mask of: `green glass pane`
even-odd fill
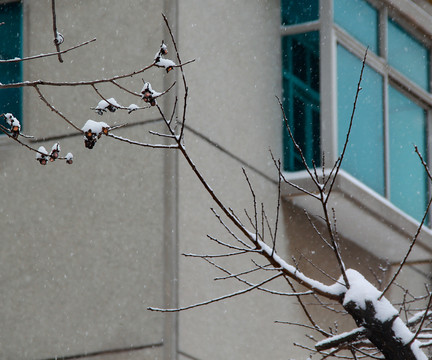
[[[393,20],[388,20],[388,63],[427,91],[429,91],[429,52],[427,48],[406,32],[397,24]]]
[[[363,0],[334,0],[334,14],[335,22],[346,30],[351,35],[363,44],[369,47],[373,52],[378,53],[378,21],[379,19],[377,10]]]
[[[0,4],[0,23],[5,22],[0,28],[0,59],[9,59],[22,56],[22,4],[19,2]],[[9,112],[14,114],[21,122],[22,118],[22,93],[21,89],[2,89],[0,92],[0,114]],[[21,63],[11,63],[7,64],[0,64],[0,82],[5,83],[18,82],[22,80],[22,67]],[[4,124],[3,120],[1,123]]]
[[[384,195],[385,188],[384,161],[383,101],[383,81],[381,76],[366,65],[363,75],[362,86],[359,96],[349,142],[342,167],[351,174],[378,193]],[[342,151],[350,121],[356,91],[362,64],[362,61],[339,45],[337,49],[337,59],[338,75],[337,84],[338,94],[337,98],[338,104],[338,149]]]
[[[424,214],[427,204],[428,191],[425,171],[414,149],[415,144],[424,158],[426,159],[427,155],[426,146],[426,115],[424,109],[419,106],[392,87],[389,87],[389,132],[390,142],[389,146],[390,156],[390,199],[394,204],[413,217],[420,221]]]
[[[319,36],[318,31],[290,36],[282,37],[283,104],[288,123],[298,144],[302,150],[308,166],[312,166],[312,160],[316,165],[320,165],[320,119],[319,70]],[[284,151],[284,169],[288,171],[295,171],[304,169],[301,157],[295,148],[284,125],[283,135]]]
[[[281,19],[282,25],[290,25],[302,23],[311,21],[318,20],[319,16],[319,0],[281,0]]]

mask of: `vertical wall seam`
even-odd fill
[[[165,151],[163,172],[164,182],[164,196],[163,247],[164,275],[163,279],[164,299],[164,306],[167,308],[178,308],[178,287],[179,263],[178,254],[179,250],[178,227],[178,174],[179,170],[178,163],[178,151]],[[163,342],[163,360],[176,360],[178,357],[178,313],[164,313]],[[178,44],[178,0],[164,0],[164,12],[168,19],[171,28]],[[171,113],[175,98],[177,97],[178,91],[176,87],[164,96],[164,110],[167,114]],[[169,44],[170,36],[168,30],[164,27],[164,40]],[[172,80],[165,76],[164,81],[164,88],[168,88],[171,84]],[[175,50],[171,49],[170,53],[173,54]],[[178,77],[178,71],[176,71],[176,77]]]

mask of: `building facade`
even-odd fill
[[[94,42],[64,54],[62,64],[55,55],[0,67],[0,83],[42,80],[65,83],[105,79],[150,65],[163,39],[168,45],[168,57],[175,60],[173,45],[161,14],[166,14],[184,60],[196,60],[184,67],[189,91],[185,143],[192,158],[217,195],[245,219],[243,209],[253,214],[253,200],[241,168],[245,168],[259,201],[265,205],[270,221],[275,221],[278,196],[277,171],[268,150],[283,160],[286,177],[307,188],[309,183],[284,132],[277,96],[281,98],[287,117],[310,162],[330,164],[337,159],[346,131],[364,52],[369,47],[361,94],[350,146],[334,197],[344,261],[373,281],[390,275],[404,254],[426,206],[431,191],[422,168],[408,147],[415,142],[427,159],[430,149],[429,121],[432,107],[430,77],[432,7],[427,1],[383,0],[326,0],[306,1],[247,0],[219,1],[185,0],[56,0],[56,28],[64,37],[62,49],[96,38]],[[177,313],[150,312],[147,307],[176,308],[223,296],[245,287],[232,279],[212,281],[225,274],[201,259],[186,257],[182,253],[219,254],[222,249],[206,235],[222,240],[230,236],[210,209],[216,206],[180,154],[172,150],[148,149],[102,137],[92,150],[85,148],[82,136],[47,106],[34,88],[25,86],[22,90],[0,90],[0,113],[13,112],[20,118],[23,133],[35,136],[27,142],[36,148],[60,142],[63,153],[73,152],[74,164],[70,166],[61,161],[41,167],[28,150],[4,136],[0,140],[0,178],[4,184],[0,206],[1,251],[0,256],[0,359],[38,360],[91,358],[100,360],[171,359],[218,359],[307,358],[310,352],[292,343],[308,343],[301,329],[274,321],[306,322],[306,318],[294,298],[253,292],[217,303]],[[149,131],[166,131],[156,107],[140,111],[96,114],[94,108],[101,99],[92,86],[39,86],[40,92],[59,111],[80,128],[90,119],[123,126],[116,135],[147,143],[165,142]],[[304,272],[326,283],[332,282],[309,263],[306,258],[337,278],[336,263],[309,223],[303,209],[317,216],[320,210],[309,199],[283,185],[277,252],[288,260],[294,257]],[[51,0],[0,1],[0,59],[54,53]],[[430,275],[432,233],[427,227],[398,281],[421,292]],[[171,71],[153,68],[139,75],[119,80],[120,85],[139,94],[144,80],[161,93],[173,83],[182,84],[179,68]],[[111,83],[100,82],[95,90],[123,105],[142,101]],[[223,258],[221,264],[236,274],[253,267],[249,257]],[[183,89],[179,85],[158,100],[166,113],[170,114],[176,97],[183,99]],[[313,309],[317,317],[332,324],[332,315]],[[342,319],[340,328],[356,326]],[[288,292],[284,282],[275,287]]]

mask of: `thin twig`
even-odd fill
[[[412,250],[420,233],[424,223],[426,219],[432,202],[432,197],[429,201],[423,217],[412,240],[408,249],[403,259],[394,275],[388,284],[384,289],[378,299],[380,300],[388,290],[396,279],[397,278],[406,262],[406,261]]]
[[[63,63],[63,58],[62,60],[61,54],[60,45],[62,41],[59,40],[59,34],[57,30],[56,20],[55,1],[56,0],[52,0],[52,13],[53,23],[54,43],[57,51],[58,57],[58,59],[60,63]]]
[[[275,251],[276,246],[277,234],[279,218],[281,199],[281,178],[282,177],[278,176],[278,200],[277,205],[276,212],[275,229],[273,237],[273,243],[272,252],[271,256],[273,256]],[[281,169],[281,162],[279,158],[278,163],[278,173],[280,173]]]
[[[179,136],[181,140],[182,139],[183,139],[186,120],[187,101],[188,97],[188,88],[184,71],[183,66],[187,63],[182,63],[176,41],[173,33],[167,18],[163,13],[162,16],[166,25],[172,41],[174,47],[181,72],[183,82],[184,94],[183,111],[181,127]],[[194,58],[191,62],[196,60]]]
[[[65,50],[63,50],[59,52],[55,52],[44,54],[40,54],[32,56],[21,58],[8,59],[4,59],[0,60],[0,63],[13,63],[31,60],[53,56],[61,54],[64,54],[70,51],[86,45],[95,41],[96,41],[96,37],[92,39],[84,42],[69,48]]]
[[[420,333],[422,329],[424,323],[427,317],[429,308],[430,308],[432,301],[432,292],[429,293],[429,298],[428,303],[425,309],[425,312],[423,316],[419,326],[416,332],[413,337],[409,342],[407,345],[408,346],[409,346],[416,340]]]
[[[7,128],[0,124],[0,131],[7,135],[7,136],[21,145],[34,152],[43,155],[49,155],[47,154],[42,152],[37,149],[34,148],[23,142],[17,137],[12,136]]]
[[[279,171],[279,177],[281,177],[284,182],[298,190],[309,196],[318,200],[321,199],[317,195],[311,192],[310,192],[303,188],[293,183],[284,177],[282,171]],[[274,163],[277,169],[277,162],[272,152],[270,151],[271,156]]]
[[[229,257],[233,256],[242,255],[246,253],[253,252],[258,252],[255,250],[249,250],[246,249],[235,252],[222,254],[210,254],[212,255],[206,254],[201,254],[185,253],[181,254],[186,257],[208,258],[218,258]]]
[[[221,224],[234,239],[244,246],[249,249],[253,249],[252,248],[251,246],[247,244],[234,233],[221,218],[219,214],[212,208],[211,209],[211,210],[215,216],[219,221]]]
[[[265,284],[274,280],[282,275],[282,273],[279,273],[255,285],[239,291],[229,294],[216,298],[211,299],[203,302],[179,308],[171,309],[166,309],[150,307],[147,308],[148,310],[160,312],[177,312],[186,310],[198,307],[203,306],[217,302],[237,296],[244,294],[253,290]]]
[[[54,112],[58,115],[70,125],[75,129],[81,133],[83,133],[83,131],[74,124],[61,113],[61,112],[54,108],[54,106],[44,97],[39,88],[36,84],[34,87],[37,92],[38,93],[41,100]]]
[[[162,149],[178,149],[178,146],[175,144],[171,145],[159,144],[153,144],[136,141],[109,133],[105,135],[114,139],[134,145],[151,148]]]
[[[235,250],[244,251],[256,251],[249,248],[246,249],[236,246],[223,242],[220,240],[212,236],[208,235],[207,236],[208,238],[213,241],[220,245],[225,247],[228,248]]]
[[[415,144],[414,149],[415,147],[415,151],[419,157],[420,160],[427,174],[430,181],[432,181],[432,176],[431,174],[428,166],[424,160],[417,146]]]
[[[118,75],[114,76],[110,78],[90,80],[81,81],[73,82],[58,82],[41,80],[18,82],[19,83],[0,84],[0,88],[6,89],[7,88],[20,88],[24,87],[35,86],[35,85],[60,87],[65,86],[67,87],[72,86],[88,86],[94,84],[106,83],[111,82],[116,80],[134,76],[142,73],[155,66],[153,62],[152,64],[126,74]]]
[[[358,99],[361,88],[361,84],[363,76],[364,69],[366,64],[366,60],[368,51],[368,47],[365,52],[360,73],[359,81],[358,82],[354,101],[348,129],[342,152],[341,153],[339,158],[336,163],[337,163],[334,176],[333,176],[328,192],[328,197],[329,197],[331,193],[344,158],[348,144],[350,136],[354,118]]]
[[[296,150],[300,156],[305,169],[308,172],[309,176],[316,186],[319,188],[319,184],[310,170],[307,163],[302,150],[296,141],[294,136],[292,132],[282,103],[278,96],[277,98],[283,117],[285,126],[288,131],[289,135],[290,138]]]
[[[251,183],[247,174],[246,170],[243,167],[242,169],[243,173],[245,177],[251,193],[253,199],[254,213],[254,228],[256,233],[255,235],[257,239],[258,237],[258,214],[257,207],[256,196]]]
[[[302,296],[311,295],[314,293],[313,292],[309,290],[305,292],[291,293],[282,292],[261,287],[259,287],[256,289],[273,295],[286,296],[292,297],[293,296]],[[230,272],[226,269],[207,258],[204,258],[208,263],[225,273],[229,275],[232,275],[232,277],[241,282],[249,286],[253,286],[256,285],[240,277],[240,275],[235,275]],[[257,270],[276,271],[281,271],[281,269],[274,269],[276,268],[269,269],[265,269],[255,263],[254,263],[257,267],[258,266]]]
[[[313,319],[307,308],[300,297],[298,295],[297,299],[305,314],[311,324],[315,329],[315,330],[319,332],[323,335],[327,337],[328,335],[328,333],[326,332],[318,326],[318,325]],[[294,286],[288,277],[284,276],[285,279],[289,285],[292,290],[292,291],[296,292],[296,290]]]

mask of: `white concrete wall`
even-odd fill
[[[0,161],[2,189],[0,208],[1,249],[0,256],[0,359],[43,359],[162,343],[163,336],[163,316],[146,311],[148,305],[162,306],[163,300],[162,286],[164,265],[162,260],[163,202],[163,153],[126,145],[104,137],[90,150],[84,148],[82,136],[62,137],[74,131],[39,100],[32,88],[25,92],[24,132],[40,137],[59,136],[63,153],[74,152],[75,160],[73,166],[58,162],[42,167],[34,159],[34,154],[9,141],[1,141]],[[61,65],[55,57],[25,63],[25,80],[77,81],[102,78],[139,69],[151,63],[162,39],[162,9],[160,1],[103,1],[57,0],[57,25],[65,40],[62,49],[96,37],[97,42],[63,56],[65,62]],[[134,123],[159,117],[154,109],[133,113],[119,112],[101,117],[89,109],[101,100],[91,88],[40,88],[54,105],[80,128],[87,119],[116,123]],[[25,2],[25,56],[56,51],[52,41],[51,0],[38,0]],[[117,131],[118,135],[145,141],[153,141],[147,130],[158,130],[158,124],[131,127]],[[122,82],[134,91],[141,91],[143,77],[151,81],[158,90],[162,83],[162,69]],[[117,89],[99,86],[105,97],[115,97],[120,104],[142,103],[141,99],[128,95],[119,97]],[[118,355],[127,358],[155,358],[160,355],[158,350]],[[55,141],[35,143],[50,148]]]
[[[179,313],[179,328],[164,329],[165,315],[144,310],[149,306],[164,306],[166,299],[167,252],[163,248],[165,238],[174,230],[165,226],[178,222],[179,252],[217,254],[221,248],[206,238],[207,233],[226,242],[230,237],[210,211],[215,205],[180,156],[179,167],[170,172],[178,181],[178,188],[166,188],[166,158],[162,150],[147,150],[102,138],[92,150],[85,149],[81,137],[68,136],[74,132],[40,101],[32,89],[25,92],[24,131],[40,137],[59,135],[63,151],[72,151],[76,158],[73,166],[58,162],[42,168],[34,159],[34,155],[7,140],[0,143],[0,178],[3,183],[0,205],[1,253],[0,259],[0,359],[43,359],[165,343],[169,332],[180,359],[220,359],[305,358],[307,353],[293,346],[293,342],[304,342],[304,331],[273,322],[279,320],[304,322],[305,318],[295,300],[256,292],[205,307]],[[185,68],[190,93],[185,138],[188,151],[216,193],[247,222],[242,209],[253,211],[252,199],[242,172],[242,166],[248,172],[259,202],[265,204],[270,221],[274,221],[277,198],[276,172],[269,153],[269,147],[277,158],[281,156],[281,116],[276,98],[281,92],[279,0],[234,0],[230,1],[184,0],[178,2],[178,14],[172,7],[177,1],[143,0],[57,0],[58,28],[67,38],[62,48],[96,37],[95,43],[64,56],[65,63],[60,65],[55,57],[25,64],[25,78],[70,81],[100,78],[141,68],[151,62],[162,38],[168,41],[160,13],[168,8],[183,60],[197,59]],[[180,257],[179,273],[169,273],[179,288],[178,306],[188,305],[243,289],[243,285],[232,280],[212,281],[223,274],[202,260]],[[330,253],[324,251],[301,210],[290,204],[283,204],[280,218],[277,251],[286,258],[307,256],[326,269],[334,269]],[[106,114],[101,118],[90,110],[100,100],[91,88],[64,87],[51,89],[41,87],[42,92],[69,118],[80,127],[89,118],[110,123],[136,123],[160,117],[154,109],[142,112]],[[31,0],[25,4],[26,55],[53,51],[50,0]],[[382,261],[342,239],[347,264],[365,272],[370,268],[376,270]],[[95,360],[169,359],[161,345],[151,349],[98,355]],[[147,130],[162,130],[160,124],[150,123],[120,129],[117,134],[144,141],[156,140]],[[178,71],[163,76],[163,69],[142,75],[158,91],[178,77]],[[221,264],[234,272],[252,269],[253,265],[247,256],[220,260]],[[107,86],[99,86],[105,97],[115,97],[122,105],[141,101]],[[140,76],[121,82],[133,91],[140,91],[142,83]],[[321,273],[303,261],[300,266],[309,274],[330,283]],[[287,284],[282,281],[275,284],[277,289],[289,291]],[[267,274],[261,274],[250,279],[255,282]],[[319,315],[326,322],[333,315]],[[407,279],[412,272],[408,271],[401,279]]]
[[[190,98],[188,124],[194,132],[186,132],[187,148],[215,192],[247,222],[243,208],[253,214],[252,198],[242,172],[244,166],[254,185],[259,202],[264,202],[270,218],[274,220],[277,201],[277,185],[270,180],[278,177],[269,153],[270,147],[278,158],[281,152],[281,117],[276,98],[281,93],[280,65],[279,2],[272,0],[207,2],[186,0],[179,3],[180,43],[183,58],[197,58],[196,62],[186,69],[190,91]],[[180,313],[180,339],[179,348],[185,360],[187,355],[200,359],[248,359],[277,358],[295,357],[292,342],[302,336],[290,328],[275,324],[274,320],[298,319],[298,309],[290,299],[256,292],[205,307]],[[216,254],[227,251],[206,238],[207,233],[229,243],[232,239],[209,209],[215,206],[184,162],[180,161],[179,213],[180,217],[180,251],[185,253]],[[245,285],[233,280],[213,281],[213,277],[225,275],[201,259],[180,258],[180,305],[185,306],[244,289]],[[247,255],[217,261],[233,272],[243,271],[254,267]],[[229,151],[232,155],[224,153],[195,133],[200,133]],[[281,240],[277,250],[286,255],[287,245]],[[280,225],[280,239],[284,238],[285,229]],[[252,167],[264,173],[268,178],[257,174]],[[287,290],[283,282],[274,286]],[[252,277],[252,282],[269,274]]]

